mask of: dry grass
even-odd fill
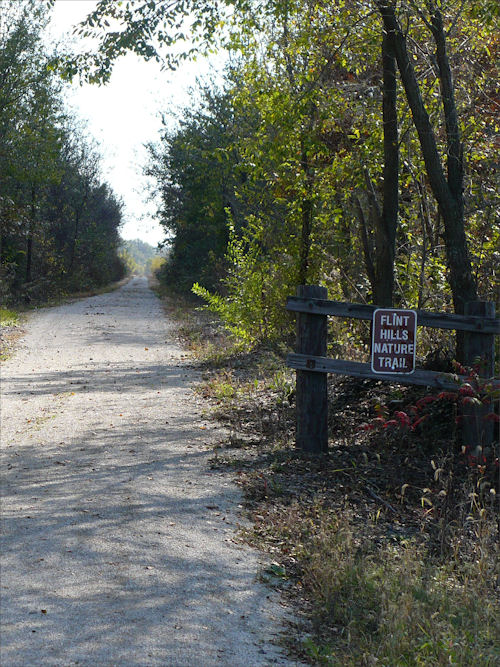
[[[360,423],[374,417],[379,405],[394,402],[398,408],[417,399],[421,389],[391,387],[381,383],[334,380],[331,387],[330,448],[327,457],[307,458],[293,448],[294,400],[293,377],[275,354],[225,353],[209,364],[203,351],[214,345],[214,324],[205,329],[196,318],[195,349],[203,364],[205,381],[200,390],[213,407],[213,416],[229,425],[232,434],[211,460],[213,466],[230,466],[241,485],[252,527],[243,534],[246,540],[268,552],[270,563],[262,578],[284,591],[302,620],[299,628],[291,629],[287,644],[292,654],[312,665],[356,666],[383,665],[388,667],[454,665],[487,667],[500,664],[500,592],[498,501],[497,482],[465,468],[448,426],[446,410],[440,406],[424,430],[414,434],[359,431]],[[193,319],[182,312],[183,336],[188,336]]]
[[[295,580],[297,595],[311,620],[310,632],[294,650],[313,664],[340,665],[472,665],[498,665],[499,609],[488,579],[484,577],[485,563],[464,564],[453,559],[439,564],[422,542],[415,539],[386,541],[374,540],[367,525],[363,532],[350,523],[346,514],[317,506],[306,507],[300,500],[276,512],[264,531],[257,526],[257,534],[248,538],[286,552],[284,572]],[[276,550],[272,557],[277,560]]]

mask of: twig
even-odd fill
[[[380,502],[394,513],[396,514],[398,513],[396,509],[386,501],[373,491],[370,487],[366,486],[366,490],[368,491],[369,495]]]

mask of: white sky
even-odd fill
[[[145,62],[131,53],[117,61],[109,84],[102,86],[74,83],[70,92],[70,105],[87,123],[89,134],[97,140],[102,158],[103,177],[125,204],[124,216],[125,222],[120,234],[126,239],[140,238],[154,246],[164,238],[163,229],[151,218],[155,208],[154,202],[146,203],[146,191],[147,179],[141,174],[148,155],[142,144],[158,138],[158,131],[162,128],[160,112],[170,112],[179,107],[188,105],[190,100],[189,89],[195,85],[196,77],[208,74],[211,70],[211,64],[204,59],[183,64],[176,72],[162,72],[158,64],[152,61]],[[56,0],[49,29],[51,37],[61,42],[78,44],[71,35],[72,27],[85,17],[96,5],[96,0]],[[224,59],[217,56],[216,61],[220,64]]]

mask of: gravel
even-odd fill
[[[227,473],[210,470],[211,445],[225,434],[203,415],[203,406],[191,389],[200,377],[176,342],[175,329],[143,278],[135,278],[119,290],[54,308],[40,310],[30,316],[20,348],[1,368],[2,528],[0,661],[3,667],[37,665],[140,666],[258,666],[298,664],[286,658],[277,644],[289,615],[276,593],[259,581],[262,555],[239,542],[237,535],[239,492]]]

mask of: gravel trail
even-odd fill
[[[288,613],[269,589],[258,581],[259,555],[236,540],[238,491],[226,474],[208,469],[209,443],[218,437],[216,427],[202,417],[202,406],[190,388],[198,378],[175,341],[173,324],[165,317],[158,299],[148,288],[145,279],[136,278],[116,291],[36,313],[28,320],[27,333],[15,355],[1,366],[2,528],[0,661],[3,667],[46,665],[191,667],[292,665],[275,644]]]

